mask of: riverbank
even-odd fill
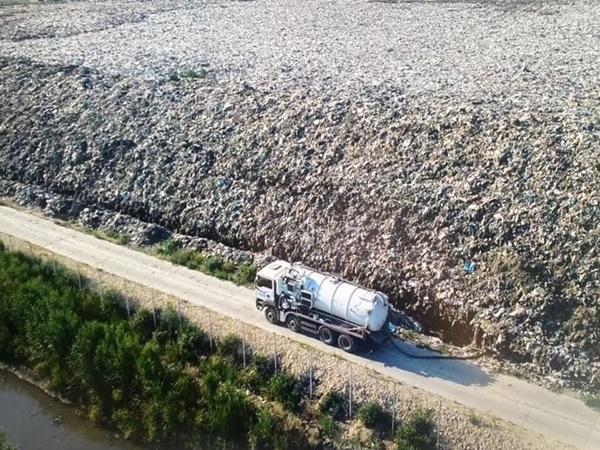
[[[25,450],[79,450],[84,448],[91,450],[144,450],[143,448],[132,443],[118,438],[113,431],[103,429],[98,427],[79,415],[77,410],[59,401],[54,397],[48,395],[47,390],[40,388],[39,383],[32,384],[29,376],[22,377],[0,368],[0,405],[10,405],[10,408],[0,407],[0,429],[14,445],[16,449]]]
[[[49,397],[54,399],[65,405],[72,406],[71,402],[66,398],[55,392],[48,389],[48,381],[45,382],[35,377],[30,369],[24,366],[18,366],[7,364],[1,361],[0,362],[0,369],[31,385],[36,387]]]

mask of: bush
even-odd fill
[[[271,409],[263,406],[257,411],[257,419],[250,431],[250,449],[255,450],[271,449],[278,450],[285,450],[286,448],[285,436],[279,436],[277,430],[278,424]]]
[[[169,306],[163,310],[157,311],[157,316],[158,326],[155,332],[155,337],[160,343],[164,343],[170,340],[175,340],[180,330],[182,323],[178,313],[173,307]]]
[[[330,439],[335,439],[338,433],[339,428],[338,424],[335,419],[330,416],[326,414],[319,415],[318,421],[319,427],[323,434]]]
[[[270,379],[266,389],[267,396],[271,399],[279,402],[289,411],[298,411],[299,409],[302,398],[301,389],[297,380],[289,374],[285,373],[279,373]]]
[[[148,340],[152,338],[155,329],[154,322],[154,317],[151,311],[147,310],[138,310],[133,316],[131,322],[131,326],[133,330],[139,335],[142,340]]]
[[[217,389],[220,384],[226,382],[237,384],[239,377],[239,371],[226,359],[218,355],[216,355],[209,358],[201,366],[202,378],[201,382],[204,395],[206,398],[210,398]]]
[[[177,362],[196,365],[200,363],[201,357],[210,354],[210,341],[208,335],[198,328],[199,327],[187,324],[180,332],[177,339],[178,357]]]
[[[436,444],[435,425],[431,417],[431,412],[419,410],[413,414],[406,424],[403,424],[398,430],[395,437],[396,447],[399,450],[436,450]]]
[[[179,243],[171,239],[167,239],[160,244],[158,248],[158,254],[165,256],[172,256],[176,254],[181,248]]]
[[[336,391],[330,391],[323,396],[319,404],[319,409],[321,413],[326,414],[330,416],[336,420],[344,420],[346,415],[346,398],[340,392]]]
[[[214,256],[210,256],[205,260],[204,265],[205,270],[209,273],[214,273],[221,270],[223,267],[223,260],[220,258]]]
[[[129,236],[119,233],[115,231],[110,230],[105,233],[105,234],[108,239],[120,245],[127,245],[130,241]]]
[[[280,409],[272,407],[269,405],[263,405],[258,409],[255,422],[249,432],[250,440],[250,448],[254,450],[275,450],[300,449],[309,448],[308,440],[306,436],[305,432],[299,419],[292,416]]]
[[[233,275],[233,280],[236,284],[243,285],[248,285],[253,283],[256,276],[256,271],[257,273],[256,267],[251,264],[247,263],[243,263],[238,266]]]
[[[209,431],[223,436],[235,437],[239,435],[244,435],[249,429],[251,424],[254,422],[255,412],[246,395],[241,391],[231,382],[228,381],[218,386],[215,394],[207,396],[204,400],[206,403],[205,413],[203,423]]]
[[[262,392],[272,376],[274,371],[274,364],[270,359],[260,355],[255,355],[250,365],[242,375],[242,384],[253,392],[258,393]]]
[[[17,447],[8,441],[4,434],[0,432],[0,450],[17,450]]]
[[[357,414],[360,421],[368,428],[373,429],[382,424],[386,419],[387,415],[380,404],[376,402],[372,401],[365,404],[360,407]]]
[[[227,358],[234,363],[238,364],[242,361],[243,355],[242,340],[237,336],[232,334],[228,334],[221,339],[218,343],[217,348],[217,353],[221,356]]]

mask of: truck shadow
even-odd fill
[[[466,386],[486,386],[494,382],[494,377],[479,367],[473,361],[446,359],[424,359],[412,357],[398,351],[391,342],[387,342],[370,354],[366,353],[361,356],[383,364],[386,368],[401,370],[405,372],[411,372],[422,377],[431,378],[437,378],[449,382]],[[421,348],[412,343],[396,340],[396,345],[402,350],[417,357],[438,356],[441,354]]]

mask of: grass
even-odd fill
[[[111,230],[104,232],[96,230],[88,230],[92,235],[100,239],[112,242],[121,245],[127,245],[131,242],[128,236]]]
[[[173,263],[187,267],[221,279],[231,281],[239,285],[251,285],[256,275],[256,267],[248,263],[235,264],[220,257],[211,255],[206,255],[200,252],[181,248],[180,244],[170,239],[163,242],[157,249],[157,255]]]
[[[481,427],[485,426],[485,424],[483,420],[473,412],[472,411],[469,415],[468,420],[470,424],[477,427]]]

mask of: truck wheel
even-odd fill
[[[268,322],[273,324],[277,324],[279,322],[277,312],[274,307],[267,307],[265,310],[265,316]]]
[[[286,322],[287,327],[291,330],[298,333],[301,331],[300,323],[298,317],[292,314],[287,317]]]
[[[343,350],[347,352],[353,352],[355,349],[356,345],[354,339],[350,336],[343,334],[341,334],[338,338],[337,343],[338,341],[338,346]]]
[[[333,331],[328,328],[324,327],[321,327],[318,332],[318,336],[320,340],[324,343],[328,345],[333,345],[335,341]]]

